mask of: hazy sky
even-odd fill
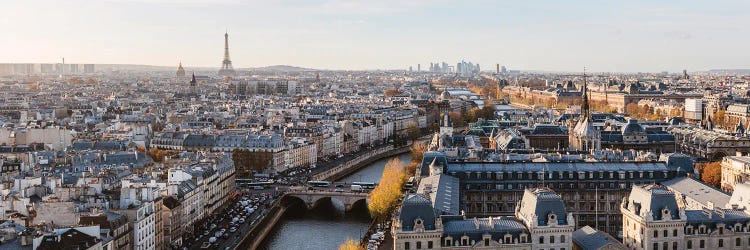
[[[432,62],[447,62],[453,65],[461,59],[478,63],[485,69],[494,69],[495,62],[513,69],[578,71],[585,66],[593,71],[690,71],[717,68],[750,68],[750,1],[526,1],[417,1],[399,0],[355,1],[333,0],[278,1],[208,0],[106,0],[26,1],[2,0],[0,7],[0,62],[57,62],[61,56],[71,63],[120,63],[176,66],[180,59],[185,66],[220,66],[223,54],[223,32],[229,30],[231,56],[235,67],[253,67],[282,64],[321,69],[404,69],[421,62],[423,70]]]

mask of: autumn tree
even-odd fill
[[[709,162],[707,163],[700,163],[696,164],[696,168],[697,168],[701,176],[701,180],[706,183],[715,187],[719,188],[721,184],[721,166],[720,162]]]
[[[169,150],[167,150],[159,149],[155,147],[153,147],[145,151],[146,154],[152,158],[154,162],[163,162],[166,157],[176,154],[177,153]]]
[[[384,95],[387,96],[394,96],[399,95],[402,93],[399,90],[395,89],[388,89],[384,91]]]
[[[386,219],[396,206],[398,201],[402,194],[402,189],[408,178],[408,176],[404,164],[396,158],[387,161],[379,184],[370,192],[369,196],[368,209],[372,217],[380,221]]]
[[[409,139],[412,140],[416,140],[421,136],[421,132],[419,128],[416,125],[412,124],[407,127],[407,134]]]
[[[713,123],[718,126],[724,128],[731,128],[731,126],[732,125],[728,124],[728,120],[726,114],[724,110],[719,110],[715,112],[711,118]]]
[[[464,120],[464,116],[459,112],[453,111],[449,113],[449,115],[453,123],[453,126],[456,127],[462,127],[466,126],[466,121]]]
[[[416,141],[411,145],[410,151],[411,161],[421,161],[423,157],[425,152],[429,149],[429,147],[426,142]]]
[[[265,151],[252,151],[245,149],[234,149],[232,152],[232,159],[234,163],[236,169],[239,175],[247,176],[249,172],[253,170],[261,172],[271,167],[273,162],[273,153]]]
[[[340,245],[338,249],[341,250],[363,250],[366,249],[359,244],[359,243],[354,240],[350,238]]]

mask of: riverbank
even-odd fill
[[[409,145],[397,148],[392,146],[388,146],[364,153],[358,157],[344,163],[340,165],[319,173],[313,176],[313,180],[319,180],[334,181],[345,177],[376,161],[409,152],[411,143]]]
[[[282,200],[281,197],[268,211],[260,220],[243,238],[241,242],[235,249],[257,249],[260,247],[264,247],[263,243],[266,239],[274,230],[278,230],[279,223],[287,212],[287,208],[282,204],[278,202]],[[390,145],[379,149],[372,153],[368,153],[360,154],[358,158],[347,161],[346,166],[353,168],[352,170],[346,170],[340,169],[335,173],[330,173],[326,176],[334,180],[345,177],[364,169],[368,166],[371,166],[379,161],[386,160],[399,155],[409,152],[409,147],[392,148]],[[371,223],[365,223],[360,233],[367,231],[367,226]],[[348,222],[346,226],[354,227],[353,222]],[[382,174],[382,170],[376,174],[378,179]],[[357,234],[353,238],[361,235]],[[341,242],[347,239],[343,238]],[[323,224],[331,224],[330,223],[321,223]]]
[[[282,217],[286,211],[287,207],[279,205],[282,198],[280,198],[274,202],[272,206],[267,213],[262,214],[259,222],[249,230],[247,234],[245,234],[240,243],[233,249],[257,249],[262,242],[263,239],[273,230],[273,226],[267,226],[270,225],[275,225]],[[261,240],[256,240],[248,241],[249,239],[253,239],[257,238]]]

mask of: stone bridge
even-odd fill
[[[318,206],[320,203],[329,201],[335,204],[337,201],[343,204],[346,212],[350,211],[356,204],[363,202],[363,205],[367,205],[368,199],[368,193],[352,192],[337,192],[313,190],[300,190],[296,191],[289,191],[283,196],[281,201],[283,205],[287,206],[291,204],[295,199],[303,202],[308,210],[312,209]]]

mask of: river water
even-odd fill
[[[334,250],[348,238],[359,240],[362,232],[366,231],[371,220],[366,210],[362,208],[348,213],[343,213],[341,208],[330,207],[322,207],[306,212],[289,213],[279,223],[259,249],[278,250],[296,250],[300,249],[311,250]],[[362,181],[367,182],[379,182],[386,163],[389,159],[382,159],[339,181],[348,182]],[[396,157],[406,164],[411,160],[407,152]]]

